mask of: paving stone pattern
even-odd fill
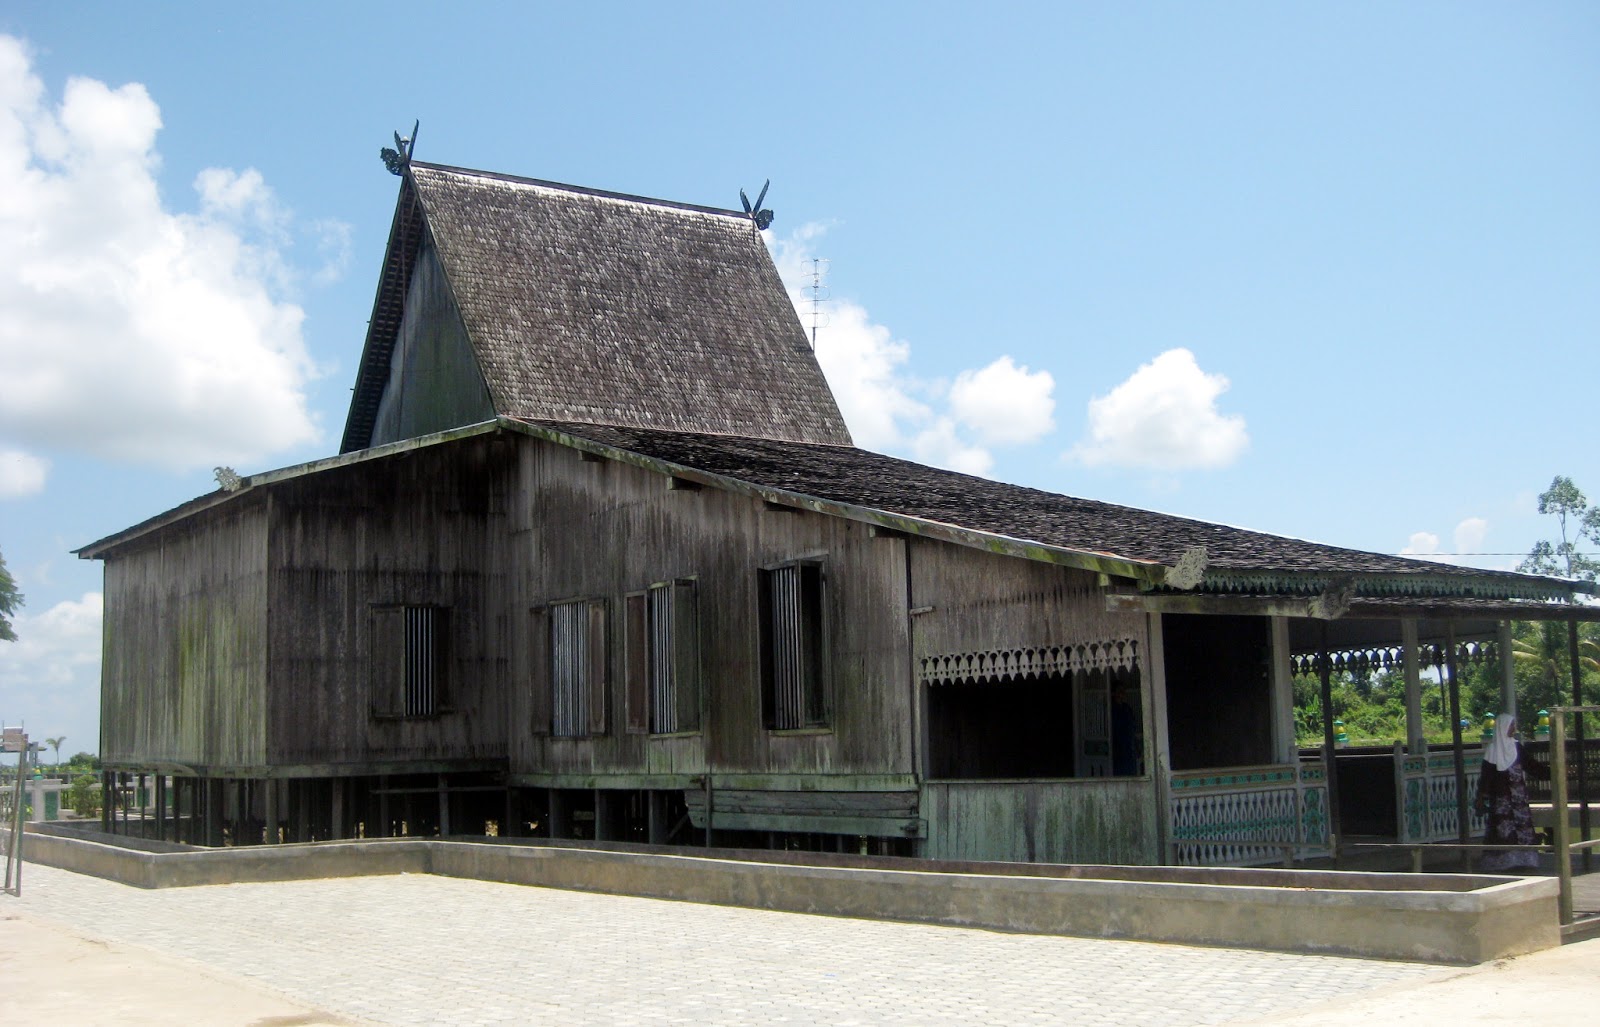
[[[145,891],[49,868],[29,866],[21,905],[29,915],[99,939],[137,945],[259,982],[297,1001],[350,1017],[386,1024],[733,1024],[930,1025],[955,1024],[1194,1025],[1270,1017],[1399,983],[1413,984],[1459,971],[1422,964],[1016,934],[770,912],[412,875]]]

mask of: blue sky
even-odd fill
[[[408,2],[309,6],[12,3],[0,12],[0,242],[13,258],[0,267],[0,549],[28,598],[16,645],[0,645],[0,719],[68,739],[65,751],[96,748],[100,568],[67,552],[213,488],[214,464],[261,471],[336,451],[397,188],[376,151],[420,118],[417,158],[725,207],[772,178],[770,245],[795,286],[813,256],[829,262],[818,352],[861,444],[1025,484],[1381,552],[1518,553],[1552,532],[1533,499],[1559,473],[1600,497],[1592,411],[1600,266],[1600,8],[1593,4],[892,4],[474,5],[466,14]],[[1515,556],[1485,555],[1468,562],[1510,567]]]

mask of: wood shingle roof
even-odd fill
[[[407,171],[343,447],[344,452],[370,445],[372,417],[385,384],[397,318],[379,316],[402,300],[420,222],[439,255],[497,414],[509,416],[849,444],[849,434],[765,246],[747,217],[736,212],[640,198],[528,179],[415,162]]]

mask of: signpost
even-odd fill
[[[24,784],[27,772],[29,745],[26,733],[19,727],[4,727],[0,732],[0,751],[18,753],[18,766],[13,790],[10,829],[6,855],[5,892],[20,896],[22,873],[22,837],[25,823]]]

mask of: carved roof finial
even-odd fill
[[[395,149],[385,148],[380,149],[380,156],[387,170],[394,175],[401,175],[409,164],[415,147],[417,134],[420,127],[420,120],[417,120],[409,137],[402,137],[397,130],[394,134]]]

